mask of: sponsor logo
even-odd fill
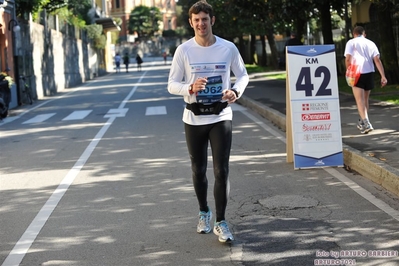
[[[319,103],[303,103],[302,106],[302,111],[324,111],[329,110],[328,103],[329,102],[323,102]]]
[[[320,166],[322,165],[324,165],[326,164],[322,161],[324,160],[319,160],[314,164]]]
[[[304,134],[303,136],[303,140],[306,141],[311,141],[312,139],[312,135],[310,134]]]
[[[311,48],[306,52],[309,53],[317,53],[316,49],[315,48]]]
[[[329,131],[331,128],[332,123],[327,123],[325,124],[317,124],[313,125],[305,124],[302,125],[302,129],[304,132],[315,131]]]
[[[201,66],[192,66],[191,69],[194,70],[198,71],[201,70]]]
[[[302,114],[302,121],[307,121],[324,120],[330,120],[330,113],[315,113],[313,114]]]
[[[314,141],[312,142],[328,141],[332,141],[333,139],[333,134],[329,133],[318,133],[314,134],[304,134],[303,137],[303,141],[309,142]]]
[[[224,65],[217,65],[216,64],[215,69],[226,69],[226,66]]]

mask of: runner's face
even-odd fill
[[[214,21],[214,18],[210,18],[209,14],[208,14],[204,12],[200,12],[199,14],[192,14],[190,22],[190,24],[194,30],[196,35],[201,37],[205,37],[211,34],[212,33],[212,29],[211,27]]]

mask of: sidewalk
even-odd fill
[[[352,95],[340,94],[341,121],[344,159],[344,163],[347,168],[357,172],[363,176],[370,179],[393,193],[399,196],[399,106],[377,101],[370,101],[370,108],[369,117],[374,129],[370,134],[363,134],[356,128],[356,124],[359,118],[355,101]],[[273,122],[276,126],[285,131],[286,119],[286,85],[285,80],[275,80],[269,79],[258,73],[255,75],[250,75],[250,81],[246,90],[240,99],[239,103],[257,112],[264,117]],[[375,91],[380,90],[376,88]]]

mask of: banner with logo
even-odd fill
[[[294,164],[294,169],[305,168],[312,168],[332,166],[343,166],[343,160],[341,127],[338,82],[337,79],[335,49],[334,45],[320,45],[306,46],[287,46],[287,82],[290,102],[291,118]]]

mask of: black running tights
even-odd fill
[[[213,165],[215,181],[214,188],[214,193],[216,212],[216,221],[225,220],[225,212],[227,204],[229,189],[228,179],[229,169],[229,161],[232,139],[232,120],[206,125],[194,126],[185,124],[185,132],[186,140],[191,161],[193,183],[196,195],[199,203],[199,207],[201,211],[208,211],[208,205],[207,200],[208,180],[206,174],[208,157],[207,153],[208,149],[208,141],[210,142],[212,153]]]

